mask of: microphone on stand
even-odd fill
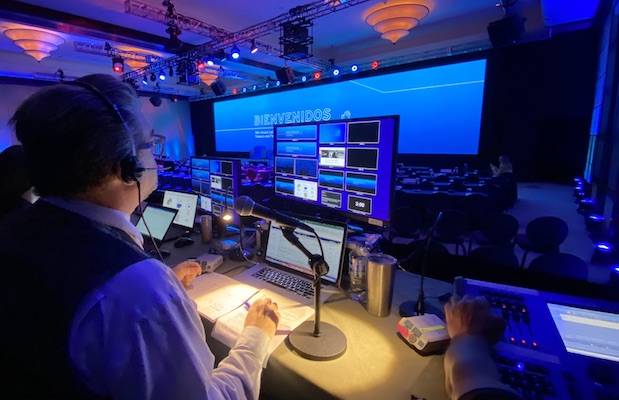
[[[234,210],[241,216],[251,216],[276,222],[281,227],[287,227],[292,229],[299,228],[310,232],[314,232],[314,229],[295,218],[289,216],[261,205],[255,202],[248,196],[239,196],[234,203]]]
[[[324,258],[323,250],[319,235],[312,228],[297,219],[268,208],[256,203],[247,196],[240,196],[235,200],[234,209],[241,216],[251,216],[269,220],[276,223],[280,226],[283,237],[291,244],[302,252],[308,259],[308,265],[314,273],[313,285],[314,289],[314,321],[305,321],[289,334],[288,340],[292,348],[301,356],[308,359],[318,361],[332,360],[338,358],[347,350],[347,340],[342,331],[330,323],[321,323],[320,312],[321,276],[328,274],[329,267]],[[305,247],[294,233],[296,227],[313,233],[319,245],[321,254],[313,254]]]
[[[407,301],[402,303],[399,308],[399,312],[402,317],[407,317],[415,315],[425,315],[425,305],[424,282],[426,271],[426,267],[430,244],[432,239],[433,234],[443,217],[443,212],[440,211],[435,221],[429,230],[422,262],[421,270],[420,287],[417,301]]]

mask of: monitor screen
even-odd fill
[[[175,209],[168,209],[156,207],[148,205],[143,211],[141,216],[136,225],[136,227],[140,233],[145,236],[152,236],[152,238],[160,241],[163,240],[178,211]],[[148,225],[148,230],[146,226],[146,225]]]
[[[587,309],[566,305],[547,303],[548,308],[567,352],[591,357],[619,362],[619,314]]]
[[[340,119],[363,117],[369,115],[401,115],[400,130],[407,133],[399,138],[398,154],[452,154],[471,155],[478,154],[479,148],[486,69],[486,59],[468,61],[364,77],[348,74],[337,81],[269,93],[229,98],[204,103],[205,107],[212,108],[214,115],[215,149],[218,153],[235,152],[250,152],[255,148],[264,149],[267,155],[294,156],[310,149],[302,147],[290,147],[277,149],[273,147],[273,126],[287,124],[333,122]],[[347,126],[345,130],[341,124],[326,125],[318,132],[313,125],[297,126],[278,131],[276,138],[281,141],[312,141],[318,135],[320,144],[364,143],[377,144],[376,131],[371,123]]]
[[[173,222],[173,223],[185,227],[190,228],[194,227],[197,208],[198,196],[197,194],[164,190],[163,207],[179,210]]]
[[[275,170],[275,194],[279,196],[341,211],[352,217],[375,225],[384,226],[390,222],[390,211],[393,194],[395,174],[395,156],[397,148],[399,127],[399,116],[376,117],[294,125],[278,125],[274,126]]]
[[[301,229],[295,229],[294,233],[302,244],[313,254],[322,253],[315,235],[320,238],[325,261],[329,267],[329,272],[322,278],[332,284],[339,284],[343,265],[346,245],[347,228],[346,224],[305,217],[301,217],[300,221],[314,228],[316,235]],[[287,268],[313,277],[313,270],[309,267],[307,256],[287,240],[283,235],[280,227],[274,222],[270,223],[265,256],[265,260],[280,267]]]
[[[219,217],[224,213],[226,201],[233,217],[231,221],[227,221],[228,224],[238,226],[239,222],[239,217],[233,208],[234,200],[238,197],[240,184],[242,177],[240,160],[224,159],[209,157],[192,157],[191,162],[191,166],[192,188],[200,194],[200,208],[205,211]]]

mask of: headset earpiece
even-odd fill
[[[123,181],[128,183],[134,181],[139,181],[145,169],[141,161],[135,156],[127,156],[121,160],[120,165],[120,176]]]

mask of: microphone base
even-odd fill
[[[314,336],[314,321],[305,321],[289,334],[288,340],[293,349],[304,358],[315,361],[326,361],[336,359],[343,355],[347,347],[347,341],[345,336],[341,330],[331,324],[325,323],[320,323],[320,336]]]
[[[417,316],[417,309],[418,301],[406,301],[400,304],[399,309],[399,315],[402,317],[406,317]],[[442,315],[444,314],[443,310],[438,308],[431,305],[426,302],[425,305],[425,314],[429,314]]]

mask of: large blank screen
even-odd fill
[[[400,115],[400,132],[398,154],[478,154],[486,63],[486,59],[467,62],[389,74],[249,97],[214,102],[215,128],[215,145],[218,152],[250,152],[256,146],[261,146],[274,153],[273,144],[273,125],[310,122],[320,122],[350,118],[362,118],[377,115]],[[362,128],[352,134],[365,142],[368,134]],[[294,133],[302,137],[316,134],[310,131],[300,131]],[[330,133],[334,137],[333,142],[337,142],[338,129],[336,125]],[[297,152],[305,149],[288,149]]]

